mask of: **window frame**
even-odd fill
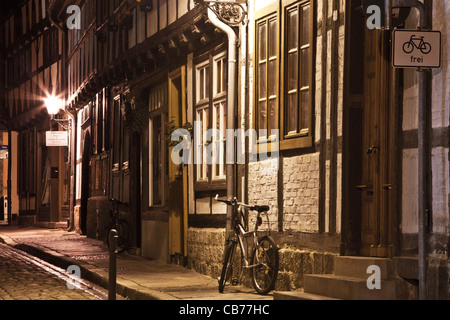
[[[276,109],[277,115],[277,123],[280,134],[279,137],[279,146],[281,150],[301,149],[313,147],[314,123],[314,78],[315,44],[315,37],[316,33],[314,15],[315,17],[315,0],[280,0],[273,4],[259,10],[255,13],[254,32],[254,51],[253,55],[254,61],[254,96],[253,100],[254,104],[254,126],[257,131],[260,129],[259,122],[259,102],[258,98],[259,82],[258,74],[259,62],[258,58],[259,44],[259,31],[258,26],[261,21],[276,17],[278,24],[279,36],[277,40],[278,54],[277,84],[278,92],[278,101]],[[287,111],[286,79],[288,63],[287,60],[288,54],[287,49],[287,12],[295,6],[300,7],[305,6],[308,2],[310,7],[309,18],[309,68],[308,73],[309,89],[309,129],[295,134],[287,134],[287,120],[288,116]],[[273,137],[268,139],[263,137],[257,141],[259,153],[259,146],[264,143],[268,143],[268,148],[262,148],[262,152],[270,151],[272,146]],[[300,113],[300,98],[296,105]],[[302,32],[299,28],[298,32]]]
[[[196,191],[211,190],[220,190],[226,188],[226,165],[219,165],[219,170],[223,170],[221,175],[215,175],[215,160],[218,156],[213,152],[213,159],[211,159],[213,163],[209,164],[206,161],[206,147],[212,143],[217,143],[215,131],[209,142],[207,141],[205,133],[206,130],[215,128],[217,121],[213,116],[215,113],[215,107],[219,105],[223,112],[220,112],[221,125],[225,127],[223,132],[226,136],[226,127],[227,123],[226,118],[228,98],[227,93],[228,93],[227,86],[228,75],[227,50],[222,47],[210,51],[206,54],[198,56],[194,64],[194,100],[193,117],[196,122],[199,118],[199,112],[203,112],[203,115],[208,114],[208,123],[206,127],[202,122],[201,143],[194,141],[195,149],[195,157],[199,156],[198,150],[202,147],[202,164],[198,164],[194,165],[195,187]],[[208,91],[208,98],[203,98],[200,93],[199,83],[200,79],[200,70],[206,68],[209,70],[209,84],[204,83],[205,87]],[[221,88],[218,88],[217,73],[219,69],[217,64],[220,60],[220,66],[221,76],[220,80]],[[223,146],[223,155],[226,155],[225,146],[225,136],[220,142]],[[199,174],[201,169],[201,176]]]
[[[149,141],[149,147],[148,151],[149,161],[148,165],[149,173],[149,182],[148,186],[149,194],[149,200],[148,204],[149,208],[159,208],[167,206],[168,194],[168,165],[169,150],[166,140],[168,117],[168,84],[164,82],[156,85],[151,88],[148,97],[149,115],[148,119],[149,123],[148,135]],[[154,169],[154,137],[154,125],[157,118],[160,118],[161,133],[160,150],[160,160],[161,166],[160,171],[161,179],[160,183],[161,193],[160,203],[156,203],[154,196],[154,177],[153,173]]]
[[[257,130],[268,130],[268,136],[258,138],[258,143],[271,143],[276,137],[270,134],[269,130],[275,130],[279,129],[280,117],[279,111],[280,99],[280,35],[280,25],[279,12],[278,8],[273,12],[273,6],[270,6],[260,11],[255,20],[255,68],[254,72],[255,78],[254,80],[255,88],[254,92],[255,96],[254,100],[255,104],[255,124]],[[270,21],[274,20],[275,19],[277,24],[276,29],[278,30],[276,40],[276,66],[277,73],[275,77],[275,86],[276,96],[272,95],[269,95],[269,61],[274,57],[269,55],[270,51],[270,43],[266,40],[270,40]],[[266,25],[266,30],[265,59],[260,60],[260,42],[259,27],[263,21]],[[260,99],[260,63],[266,63],[265,76],[265,97]],[[273,128],[269,125],[271,121],[268,116],[269,112],[269,100],[275,100],[275,128]],[[266,122],[265,127],[261,127],[260,110],[260,102],[265,99],[266,105]]]

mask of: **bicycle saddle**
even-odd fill
[[[262,205],[264,206],[255,206],[251,207],[251,211],[252,210],[256,211],[260,213],[266,212],[270,210],[270,207],[266,205]]]

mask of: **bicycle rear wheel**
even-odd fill
[[[274,240],[268,236],[264,236],[258,240],[257,246],[255,248],[253,254],[253,265],[256,265],[252,270],[252,280],[255,290],[260,294],[265,295],[274,289],[278,273],[279,265],[279,255],[278,248]]]
[[[225,285],[226,285],[227,281],[231,280],[233,272],[233,258],[235,250],[236,244],[234,241],[230,241],[225,250],[225,251],[222,270],[221,275],[219,281],[219,293],[223,293]]]

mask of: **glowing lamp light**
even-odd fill
[[[60,99],[56,97],[47,97],[49,98],[45,99],[45,104],[49,115],[53,116],[59,113],[59,111],[63,108],[64,104],[63,100]]]

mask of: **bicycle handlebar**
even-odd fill
[[[238,202],[237,203],[237,199],[235,197],[232,201],[228,200],[223,200],[219,199],[218,193],[215,198],[216,201],[224,203],[230,206],[241,206],[248,209],[252,211],[256,211],[260,213],[266,212],[270,210],[270,207],[268,206],[260,206],[256,205],[254,206]]]

